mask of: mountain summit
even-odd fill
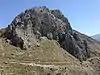
[[[58,41],[62,48],[63,48],[71,54],[77,58],[81,60],[86,60],[89,56],[88,48],[86,40],[80,37],[79,37],[77,33],[73,31],[67,18],[62,14],[60,10],[49,10],[47,7],[43,6],[41,7],[33,7],[35,8],[25,10],[25,12],[23,12],[17,16],[15,18],[9,26],[8,24],[8,26],[5,33],[4,32],[4,37],[10,40],[11,44],[15,46],[19,46],[22,49],[26,48],[27,49],[32,47],[38,44],[38,42],[39,38],[44,36],[51,40],[53,39],[54,40]]]
[[[4,74],[10,75],[14,74],[15,75],[64,75],[96,75],[100,74],[100,63],[99,65],[100,59],[100,43],[89,37],[81,33],[80,33],[72,28],[68,20],[62,13],[60,10],[56,9],[55,10],[49,9],[45,6],[41,6],[39,7],[35,7],[26,10],[15,17],[11,24],[7,25],[9,26],[4,29],[1,29],[0,32],[1,37],[0,38],[0,46],[1,54],[0,58],[1,60],[0,64],[1,64],[4,66],[2,67]]]

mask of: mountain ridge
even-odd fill
[[[39,43],[37,42],[40,37],[43,36],[48,37],[46,38],[53,40],[51,39],[57,40],[62,47],[63,48],[66,50],[70,50],[68,52],[74,56],[82,61],[82,60],[86,60],[89,56],[89,53],[87,48],[87,44],[86,40],[81,38],[82,37],[79,37],[77,33],[73,32],[73,30],[67,18],[65,17],[64,16],[60,10],[49,10],[47,7],[44,6],[40,7],[33,7],[35,8],[25,10],[25,12],[23,12],[17,16],[15,18],[9,26],[8,24],[8,26],[5,33],[4,32],[4,37],[8,39],[13,44],[11,45],[18,46],[22,49],[25,47],[26,49],[30,47],[33,47],[34,44],[34,46]]]
[[[98,41],[100,41],[100,34],[96,34],[96,35],[91,36],[92,38]]]
[[[9,74],[13,73],[16,75],[20,75],[18,74],[25,75],[61,75],[63,74],[68,75],[66,74],[73,75],[96,75],[100,74],[100,63],[99,65],[100,59],[100,43],[90,37],[79,32],[75,30],[74,31],[70,24],[70,23],[66,17],[65,18],[61,11],[57,9],[51,10],[45,6],[40,6],[38,7],[34,7],[30,9],[27,9],[14,18],[14,20],[4,29],[0,30],[0,36],[1,34],[0,41],[1,61],[0,63],[4,65],[2,68],[3,68],[3,72],[8,75]],[[4,67],[8,65],[8,69]]]

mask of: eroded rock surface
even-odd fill
[[[6,27],[6,32],[4,34],[5,37],[11,41],[11,45],[12,44],[15,46],[17,46],[23,49],[24,45],[27,48],[32,47],[37,44],[39,39],[41,38],[39,37],[46,36],[48,39],[53,40],[51,39],[56,40],[60,43],[60,44],[62,48],[63,48],[71,54],[77,58],[81,60],[85,60],[89,57],[88,46],[87,42],[84,38],[83,40],[76,32],[75,33],[71,27],[70,23],[69,23],[67,18],[62,14],[60,10],[51,10],[44,6],[41,7],[35,7],[30,9],[24,10],[26,11],[19,14],[19,15],[15,17],[15,18],[10,25],[8,25],[7,29]]]

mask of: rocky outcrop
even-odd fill
[[[25,10],[25,12],[23,12],[16,17],[15,18],[12,22],[8,27],[6,30],[5,34],[3,35],[8,39],[9,39],[14,46],[17,46],[23,49],[23,46],[26,46],[26,48],[33,47],[33,45],[36,45],[38,41],[41,36],[46,36],[48,39],[53,40],[51,39],[56,40],[60,43],[60,44],[62,48],[63,48],[71,54],[77,58],[81,60],[86,60],[89,56],[87,41],[81,38],[80,38],[78,34],[74,32],[70,25],[70,23],[69,23],[67,18],[62,15],[63,14],[59,11],[61,10],[49,10],[47,7],[43,6],[41,7],[36,7],[29,9]]]
[[[73,32],[71,35],[70,33],[66,34],[65,42],[64,40],[63,45],[62,47],[70,53],[76,57],[80,59],[80,62],[82,60],[86,60],[90,55],[88,51],[89,51],[88,48],[88,46],[86,40],[83,39],[78,36],[78,34]]]

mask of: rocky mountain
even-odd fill
[[[87,43],[85,39],[81,39],[78,35],[77,33],[73,32],[73,31],[67,18],[66,19],[59,10],[50,10],[44,6],[45,7],[35,7],[31,9],[29,9],[24,12],[23,12],[16,17],[15,18],[9,26],[8,24],[8,26],[5,33],[4,32],[4,37],[10,40],[11,44],[15,46],[19,46],[22,49],[26,48],[33,47],[33,45],[35,45],[39,42],[37,42],[40,37],[44,36],[51,40],[53,39],[54,40],[58,41],[61,46],[71,54],[77,58],[81,60],[85,60],[89,57],[89,53],[87,47]]]
[[[100,41],[100,34],[96,34],[98,35],[93,35],[92,38],[98,40],[96,41]]]
[[[80,33],[72,28],[67,18],[65,17],[64,16],[60,10],[56,9],[55,10],[49,9],[45,6],[41,6],[39,7],[34,7],[30,9],[28,9],[21,13],[17,16],[15,18],[12,22],[12,23],[8,25],[9,26],[5,28],[0,30],[0,36],[1,34],[0,41],[1,61],[2,69],[3,73],[9,75],[13,75],[11,74],[18,75],[99,75],[100,73],[100,63],[99,65],[100,59],[100,43],[89,37],[81,33]]]

